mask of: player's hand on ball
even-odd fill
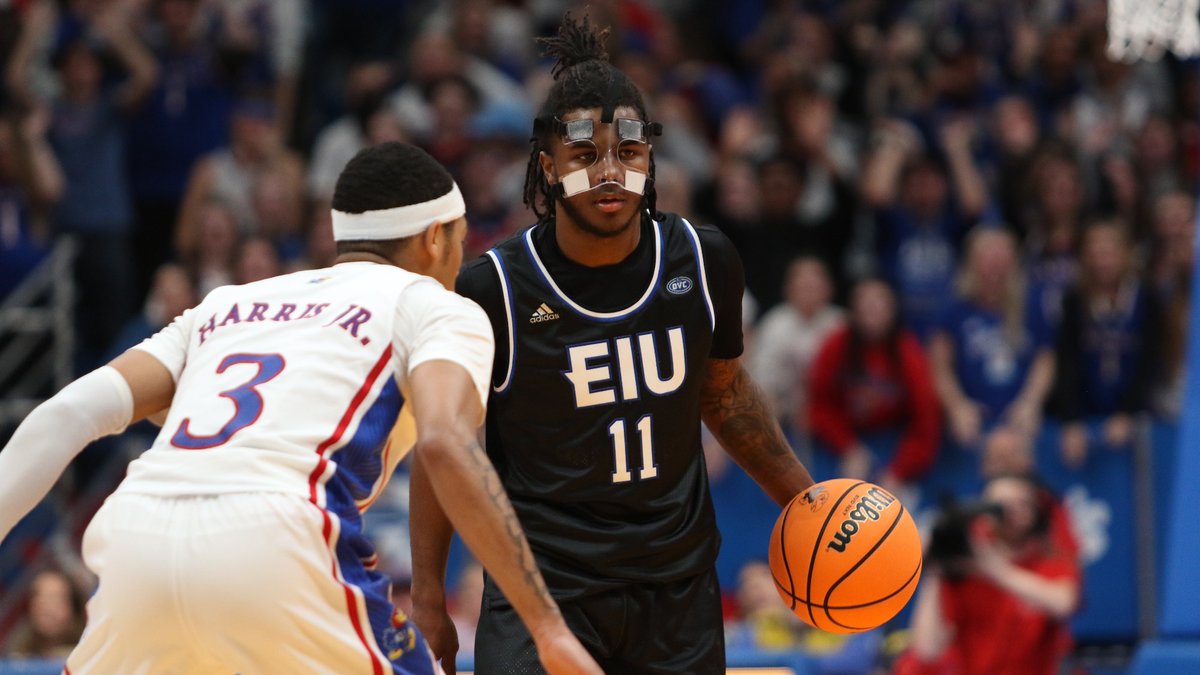
[[[768,561],[776,590],[786,605],[803,622],[818,629],[835,633],[854,633],[874,629],[892,619],[903,608],[917,587],[923,563],[920,535],[909,513],[895,496],[872,483],[840,477],[816,484],[796,496],[779,515],[772,533]]]
[[[542,666],[549,675],[603,675],[603,671],[574,635],[562,624],[560,628],[540,633],[534,637]]]
[[[459,642],[456,628],[444,605],[435,607],[415,604],[413,608],[413,619],[424,636],[437,661],[441,663],[443,671],[448,675],[456,675],[456,656],[459,649]]]

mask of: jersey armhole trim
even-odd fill
[[[696,231],[689,221],[685,218],[679,218],[685,226],[693,245],[699,270],[700,282],[706,306],[709,315],[711,328],[715,333],[715,312],[713,302],[711,296],[702,246]]]
[[[494,250],[489,250],[486,254],[492,261],[496,269],[501,288],[507,327],[508,359],[507,367],[503,381],[498,385],[493,384],[494,393],[504,393],[510,386],[515,364],[515,328],[511,295],[507,275],[502,262]]]

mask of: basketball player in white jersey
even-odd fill
[[[439,670],[418,631],[388,600],[388,581],[375,570],[376,556],[362,532],[362,513],[377,497],[398,461],[414,447],[453,523],[536,635],[540,658],[551,673],[601,673],[567,628],[539,573],[516,517],[491,465],[475,439],[484,414],[493,355],[492,331],[480,307],[450,292],[461,261],[466,225],[463,199],[450,176],[434,159],[410,145],[386,144],[364,150],[345,167],[335,191],[333,221],[339,256],[334,266],[216,290],[158,334],[69,386],[30,413],[0,455],[0,540],[43,497],[69,462],[86,444],[143,418],[167,412],[161,432],[89,525],[83,541],[84,559],[100,580],[88,607],[88,625],[64,672],[77,674],[304,673],[433,673]]]

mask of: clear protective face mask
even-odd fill
[[[599,188],[609,183],[615,183],[627,191],[640,195],[644,194],[649,170],[651,145],[648,136],[661,134],[661,125],[632,118],[615,118],[612,122],[616,135],[616,143],[601,150],[595,141],[596,123],[592,118],[565,121],[553,118],[554,131],[562,138],[564,144],[578,154],[579,162],[591,160],[587,166],[563,174],[559,184],[563,197],[570,197]]]

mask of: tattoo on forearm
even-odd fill
[[[557,605],[550,594],[538,567],[519,520],[505,491],[498,475],[483,449],[474,439],[468,446],[468,454],[476,471],[483,480],[488,498],[504,521],[504,532],[518,552],[520,568],[524,576],[526,586],[533,589],[535,593],[546,609],[557,615],[559,611]]]
[[[709,361],[710,370],[701,397],[702,417],[727,450],[736,459],[749,464],[746,469],[778,467],[781,459],[794,458],[794,453],[785,439],[773,412],[761,391],[737,361]]]

